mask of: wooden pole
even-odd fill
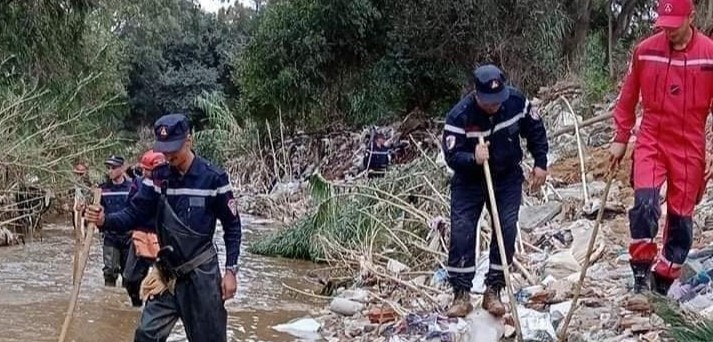
[[[574,312],[577,308],[577,303],[579,298],[586,273],[590,264],[590,260],[603,216],[605,209],[608,196],[612,182],[616,173],[616,168],[614,168],[609,171],[606,184],[601,202],[601,206],[597,214],[597,217],[593,227],[589,241],[585,260],[581,270],[579,280],[575,289],[573,300],[570,308],[562,325],[559,341],[562,342],[566,341],[567,337],[567,329]]]
[[[81,245],[85,236],[85,229],[81,212],[79,209],[80,204],[84,205],[86,201],[82,198],[81,189],[76,186],[75,191],[72,222],[73,223],[75,243],[74,248],[73,268],[72,281],[72,285],[75,285],[78,278],[79,260],[81,253]]]
[[[79,276],[74,284],[69,305],[62,328],[60,333],[59,342],[64,342],[66,338],[67,332],[73,317],[74,310],[75,310],[81,285],[81,282],[88,259],[94,232],[96,229],[96,225],[89,223],[88,230],[86,238],[84,239],[78,267],[78,272]],[[100,205],[101,190],[96,187],[93,191],[93,205]]]
[[[484,161],[484,166],[487,188],[492,211],[491,214],[491,220],[494,224],[493,228],[496,233],[501,262],[503,269],[506,286],[506,291],[508,295],[514,323],[518,338],[517,341],[523,341],[522,331],[517,310],[517,303],[511,284],[509,266],[506,255],[502,230],[500,222],[491,174],[488,161]],[[479,144],[485,144],[484,137],[479,137]]]

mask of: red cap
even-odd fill
[[[142,155],[139,165],[146,170],[151,170],[165,162],[165,156],[161,153],[150,150]]]
[[[657,11],[658,17],[654,26],[665,28],[678,28],[682,26],[685,20],[692,12],[695,8],[693,4],[692,0],[659,0]]]

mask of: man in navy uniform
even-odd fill
[[[445,160],[454,173],[451,179],[451,230],[448,266],[449,280],[454,291],[454,300],[447,314],[452,317],[465,316],[473,309],[469,294],[476,269],[474,252],[476,227],[484,205],[490,206],[483,164],[488,159],[491,171],[499,218],[503,232],[506,255],[506,265],[501,259],[495,234],[492,234],[489,259],[490,263],[485,281],[486,289],[482,304],[484,309],[496,316],[505,314],[505,307],[500,299],[500,293],[505,285],[503,267],[509,267],[512,262],[524,177],[520,164],[524,155],[519,143],[521,137],[526,139],[528,149],[533,156],[535,164],[530,179],[530,187],[539,188],[546,181],[548,144],[544,126],[535,109],[522,92],[507,85],[503,72],[494,65],[484,65],[474,70],[475,92],[467,95],[451,109],[447,117],[443,135],[443,145]],[[484,144],[479,143],[480,136],[486,140]]]
[[[234,297],[237,287],[237,265],[241,235],[241,225],[228,175],[221,169],[193,153],[191,127],[187,118],[180,114],[169,114],[158,119],[154,125],[155,138],[154,151],[163,153],[170,164],[153,169],[152,179],[144,179],[138,193],[131,199],[128,208],[118,213],[105,215],[101,207],[90,206],[85,215],[89,222],[95,222],[100,229],[115,229],[127,231],[156,215],[157,234],[161,249],[156,262],[141,285],[142,294],[146,301],[133,341],[165,341],[178,318],[182,320],[189,341],[226,341],[227,314],[223,301]],[[217,218],[223,225],[226,254],[226,270],[222,277],[219,269],[218,258],[213,242]]]
[[[107,169],[107,180],[99,186],[102,191],[101,204],[107,213],[114,213],[123,210],[128,204],[128,194],[132,183],[124,176],[124,158],[120,156],[112,155],[104,163]],[[103,257],[104,265],[103,272],[106,286],[115,287],[118,276],[123,272],[128,255],[130,246],[130,235],[126,232],[113,229],[107,229],[103,231]]]
[[[385,145],[385,136],[381,133],[376,133],[374,137],[374,141],[372,145],[363,160],[363,166],[367,171],[367,178],[383,178],[390,162],[390,148]]]

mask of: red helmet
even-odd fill
[[[165,156],[161,153],[152,151],[154,150],[149,150],[142,156],[139,164],[142,169],[148,170],[152,170],[156,167],[166,162]]]

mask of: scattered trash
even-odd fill
[[[272,327],[276,331],[287,333],[298,338],[315,340],[320,338],[319,332],[321,328],[321,324],[312,318],[299,318],[284,324],[280,324]]]
[[[557,336],[551,321],[550,314],[540,312],[522,307],[518,307],[518,311],[523,331],[522,332],[524,341],[553,342],[556,340]]]

